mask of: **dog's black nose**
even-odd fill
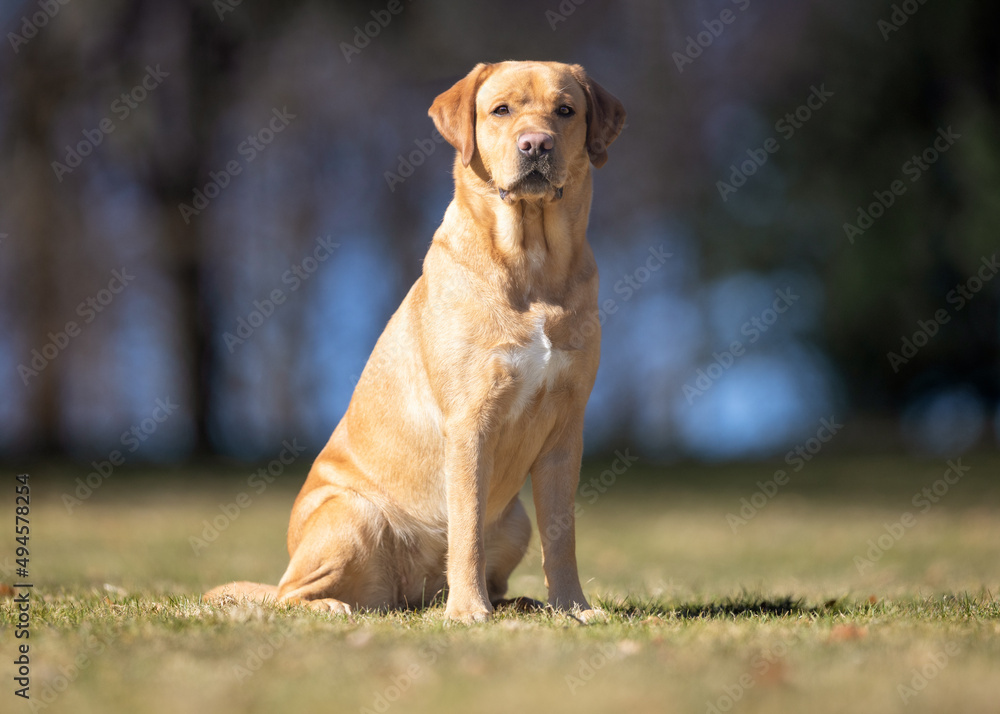
[[[527,156],[534,158],[542,155],[552,150],[554,144],[554,140],[552,136],[548,134],[539,132],[527,132],[522,134],[518,138],[518,147],[521,152]]]

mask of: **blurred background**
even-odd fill
[[[340,418],[376,338],[421,269],[421,259],[451,197],[452,147],[435,142],[427,107],[478,61],[545,59],[579,63],[626,105],[629,123],[596,177],[590,236],[601,271],[603,362],[587,415],[586,444],[591,455],[629,447],[648,461],[762,459],[835,435],[836,449],[954,455],[1000,443],[1000,280],[996,280],[1000,215],[1000,5],[969,0],[712,0],[681,2],[363,0],[358,2],[200,0],[3,0],[0,52],[0,458],[10,463],[57,457],[90,461],[120,451],[129,462],[272,458],[290,439],[317,453]]]

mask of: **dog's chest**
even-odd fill
[[[546,332],[546,319],[544,314],[537,314],[525,339],[514,345],[507,345],[503,352],[506,370],[510,378],[510,387],[512,391],[506,416],[508,420],[515,420],[521,417],[530,405],[545,392],[551,392],[569,367],[570,359],[565,351],[555,348]]]

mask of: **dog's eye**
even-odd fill
[[[557,113],[561,116],[567,117],[574,116],[575,112],[572,107],[566,105],[562,105],[557,109]]]
[[[506,105],[499,105],[491,112],[495,116],[505,116],[509,114],[509,107]]]

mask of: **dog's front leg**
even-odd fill
[[[577,566],[575,536],[575,493],[578,485],[582,453],[582,437],[579,431],[567,429],[558,443],[552,444],[542,452],[531,469],[531,481],[542,550],[542,563],[549,595],[549,603],[554,609],[575,611],[585,621],[600,616],[599,611],[592,610],[582,591]]]
[[[493,611],[487,594],[484,533],[489,466],[483,457],[478,435],[472,434],[464,440],[450,439],[446,448],[445,466],[446,472],[448,520],[448,552],[447,569],[448,595],[445,615],[448,619],[466,622],[485,621]]]

